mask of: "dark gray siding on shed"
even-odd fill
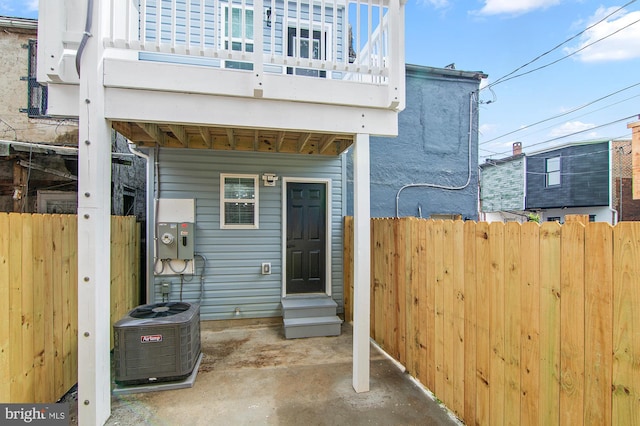
[[[281,242],[282,236],[282,178],[287,177],[331,179],[332,231],[331,241],[332,253],[332,296],[339,304],[340,312],[343,306],[342,273],[342,220],[343,212],[342,157],[306,156],[298,155],[222,152],[218,151],[165,149],[160,151],[160,198],[195,198],[196,209],[195,251],[207,258],[201,312],[203,319],[255,318],[281,316],[280,304],[282,284]],[[266,172],[274,173],[280,178],[275,187],[265,187],[259,178],[259,229],[234,230],[220,228],[220,201],[219,197],[220,173],[255,174],[261,175]],[[162,301],[161,282],[171,282],[171,300],[179,300],[181,281],[179,276],[157,276],[153,291],[153,301]],[[200,295],[200,282],[198,275],[185,277],[182,284],[183,301],[197,301]],[[261,262],[272,262],[272,274],[261,275]],[[235,308],[240,308],[240,316],[234,316]]]
[[[406,109],[399,114],[398,138],[372,137],[370,147],[371,175],[371,217],[391,217],[395,215],[396,195],[399,189],[406,184],[427,183],[456,187],[465,185],[469,171],[469,134],[471,130],[471,175],[469,183],[463,190],[446,190],[422,187],[408,188],[401,192],[399,203],[399,216],[418,216],[421,210],[422,217],[428,217],[433,214],[461,214],[464,218],[477,219],[478,163],[478,117],[477,104],[473,102],[472,125],[470,129],[470,95],[479,88],[480,79],[438,73],[438,69],[409,66],[406,72]],[[349,167],[349,185],[353,182],[352,167]],[[352,214],[353,201],[350,197],[348,212]]]
[[[609,202],[609,189],[610,185],[609,170],[609,141],[572,146],[527,156],[527,188],[526,209],[598,206],[607,206]],[[561,182],[559,186],[546,187],[546,158],[560,157],[560,168]]]

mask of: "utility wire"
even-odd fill
[[[624,121],[629,120],[633,118],[640,118],[640,115],[633,115],[626,117],[607,123],[572,133],[553,138],[533,144],[527,146],[527,148],[544,144],[572,136],[591,131],[596,129],[605,127]],[[512,151],[506,151],[498,153],[493,152],[488,150],[485,151],[490,152],[497,155],[502,155],[510,153]]]
[[[580,106],[563,113],[544,119],[509,132],[480,143],[479,145],[483,145],[504,137],[543,123],[549,121],[568,115],[592,105],[600,101],[637,86],[640,86],[640,82],[639,82],[604,96]]]
[[[541,66],[525,72],[518,74],[512,76],[508,78],[503,78],[501,81],[493,83],[485,87],[492,87],[496,85],[534,72],[545,68],[555,64],[574,55],[587,48],[616,34],[621,31],[639,22],[640,22],[640,19],[639,19],[619,29],[608,35],[596,40],[595,41],[584,46],[567,55],[556,60]]]
[[[510,76],[545,56],[556,50],[565,44],[573,40],[592,28],[598,25],[613,15],[617,13],[624,8],[636,2],[638,0],[632,0],[627,3],[595,23],[589,26],[580,32],[576,34],[570,38],[557,45],[551,49],[543,53],[532,60],[523,65],[519,67],[507,74],[499,78],[494,82],[486,86],[480,90],[491,87],[501,82]]]

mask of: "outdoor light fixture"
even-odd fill
[[[264,173],[262,177],[263,183],[264,181],[264,186],[272,186],[270,187],[276,186],[276,183],[279,178],[273,173]]]

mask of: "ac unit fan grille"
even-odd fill
[[[167,302],[136,307],[114,325],[114,343],[115,379],[117,383],[128,385],[177,380],[187,377],[192,373],[201,351],[199,305],[179,302]]]

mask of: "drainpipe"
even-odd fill
[[[146,303],[150,303],[151,287],[151,281],[153,278],[153,271],[149,256],[150,250],[154,250],[154,246],[150,242],[151,239],[155,239],[155,234],[151,231],[156,227],[152,227],[149,225],[155,222],[155,209],[151,207],[152,205],[149,201],[154,199],[155,189],[155,174],[152,165],[154,162],[149,155],[139,151],[134,143],[130,142],[129,141],[128,146],[130,152],[146,161],[146,180],[147,184],[146,209],[146,251],[147,253],[144,264],[146,269],[145,300],[140,302]]]
[[[431,183],[423,183],[409,184],[405,185],[399,189],[396,195],[396,208],[395,217],[399,218],[399,200],[401,192],[406,188],[417,187],[422,187],[456,191],[462,190],[468,187],[471,181],[472,171],[472,141],[473,119],[473,102],[476,92],[471,92],[469,96],[469,119],[468,142],[468,174],[466,182],[460,186],[448,186]]]

